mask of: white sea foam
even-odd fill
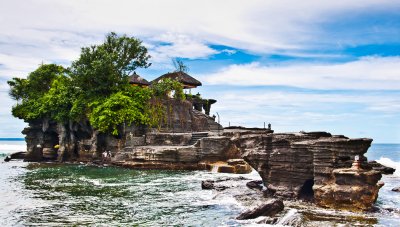
[[[395,168],[396,170],[394,174],[396,176],[400,176],[400,162],[398,162],[394,161],[389,158],[383,157],[379,157],[381,158],[377,160],[375,160],[379,163],[383,165],[388,167]]]
[[[24,144],[0,144],[0,153],[11,153],[21,151],[26,151],[26,145]]]
[[[290,226],[297,221],[295,220],[300,218],[300,217],[297,209],[291,209],[279,220],[278,225],[289,226]]]

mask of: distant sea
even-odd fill
[[[98,226],[239,226],[244,225],[234,218],[245,209],[236,200],[234,196],[228,196],[214,191],[201,189],[201,181],[207,179],[218,179],[222,177],[245,177],[251,179],[261,179],[255,171],[250,174],[240,175],[225,174],[202,171],[185,171],[133,170],[111,167],[97,167],[81,165],[65,165],[53,164],[41,165],[19,161],[3,162],[4,157],[9,153],[26,150],[25,140],[18,138],[5,139],[0,137],[0,226],[79,226],[83,225]],[[376,160],[385,165],[398,168],[394,175],[382,176],[386,186],[380,189],[377,205],[382,211],[375,214],[368,214],[368,219],[372,217],[372,226],[400,226],[400,193],[391,192],[392,187],[400,186],[400,144],[373,144],[367,154],[368,160]],[[324,220],[317,220],[320,226],[351,226],[355,224],[351,221],[335,218]],[[257,225],[254,223],[249,226]]]

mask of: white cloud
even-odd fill
[[[203,81],[209,84],[225,84],[243,86],[277,85],[316,89],[370,89],[374,90],[385,89],[400,89],[400,57],[369,57],[367,58],[362,58],[356,61],[344,63],[326,64],[303,64],[285,65],[263,66],[256,62],[255,63],[240,65],[231,65],[211,74],[203,75]]]
[[[22,120],[16,119],[11,116],[11,108],[14,103],[8,96],[8,89],[6,90],[2,85],[0,88],[0,98],[1,102],[0,109],[0,138],[5,137],[22,137],[21,130],[27,125]]]
[[[171,63],[171,59],[178,57],[182,58],[195,59],[207,58],[209,56],[218,53],[217,51],[209,47],[199,40],[194,39],[186,35],[169,33],[165,33],[158,37],[154,37],[155,42],[163,42],[168,43],[163,45],[154,45],[148,46],[149,52],[152,57],[151,61],[157,63]]]
[[[224,87],[219,85],[215,90],[205,95],[209,97],[215,97],[218,101],[211,109],[211,114],[219,113],[221,117],[221,122],[224,126],[233,125],[239,125],[251,127],[263,127],[263,123],[271,123],[276,132],[298,131],[302,130],[309,131],[328,131],[335,134],[344,134],[351,137],[373,137],[377,142],[394,141],[400,138],[398,133],[400,129],[399,121],[400,101],[395,94],[388,92],[374,92],[370,91],[356,92],[315,92],[296,90],[288,90],[276,91],[269,87],[249,88],[241,88],[229,86]]]
[[[24,54],[33,55],[41,60],[46,59],[72,60],[76,57],[80,47],[95,42],[101,41],[104,34],[110,31],[114,31],[157,41],[162,41],[165,35],[173,34],[170,46],[162,46],[155,50],[156,55],[175,55],[179,54],[189,58],[204,57],[215,52],[205,45],[211,43],[220,44],[260,53],[284,53],[289,55],[302,56],[306,48],[323,43],[330,45],[339,45],[336,39],[320,32],[320,23],[334,21],[342,14],[346,15],[360,11],[370,11],[380,9],[389,9],[400,6],[395,1],[385,0],[322,1],[313,0],[303,1],[297,4],[291,1],[273,0],[233,1],[191,0],[184,1],[174,0],[167,1],[161,0],[146,1],[112,0],[66,0],[62,1],[42,0],[18,0],[8,1],[2,0],[0,11],[0,34],[7,43],[14,43],[13,54],[18,54],[22,46],[29,49]],[[348,45],[367,41],[360,39],[356,40],[341,41],[340,45]],[[49,52],[55,54],[50,57]]]

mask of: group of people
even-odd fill
[[[111,159],[111,152],[109,151],[104,151],[102,154],[102,161],[110,161]]]

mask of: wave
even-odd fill
[[[394,161],[389,158],[383,157],[381,157],[377,160],[375,160],[379,163],[383,165],[388,167],[395,168],[396,170],[393,175],[398,176],[400,176],[400,162],[398,162]]]

